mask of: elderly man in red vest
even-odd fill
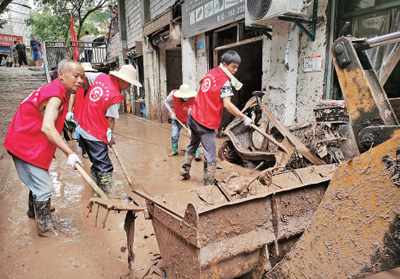
[[[179,134],[182,127],[181,123],[187,126],[188,112],[191,108],[194,102],[197,92],[191,89],[190,85],[186,84],[182,84],[178,90],[176,89],[172,90],[165,100],[164,103],[170,114],[172,119],[172,130],[171,135],[172,147],[172,151],[170,157],[174,156],[178,154],[178,146]],[[200,150],[197,148],[195,160],[201,160],[200,155]],[[172,100],[174,106],[172,111],[170,105]]]
[[[141,84],[136,80],[137,72],[135,68],[131,65],[123,65],[119,71],[111,71],[110,75],[104,74],[100,74],[93,83],[79,108],[79,113],[76,114],[76,119],[79,124],[76,129],[80,136],[80,142],[87,152],[92,165],[90,169],[92,178],[107,195],[110,199],[113,195],[112,179],[113,166],[108,154],[108,147],[115,143],[112,134],[115,124],[115,119],[119,119],[119,107],[124,98],[120,91],[130,88],[132,84],[141,87]]]
[[[60,62],[58,69],[58,78],[33,92],[21,103],[8,129],[4,145],[12,157],[20,178],[30,191],[28,217],[35,217],[39,231],[39,236],[50,236],[55,234],[51,218],[50,207],[50,200],[53,189],[52,181],[49,175],[48,170],[54,155],[57,147],[59,148],[68,156],[67,163],[73,169],[76,163],[81,163],[79,158],[68,146],[63,140],[60,134],[62,130],[68,107],[69,98],[71,93],[77,90],[82,86],[84,75],[84,71],[80,64],[72,60],[65,59]]]
[[[190,170],[192,161],[195,156],[195,152],[201,142],[204,153],[204,185],[213,185],[216,169],[216,141],[215,130],[218,129],[221,121],[223,109],[224,107],[230,113],[240,118],[244,121],[244,125],[250,127],[253,123],[252,119],[246,116],[231,102],[231,98],[234,94],[231,85],[235,86],[236,89],[240,89],[241,84],[234,76],[238,69],[241,59],[237,52],[230,50],[222,55],[221,60],[221,64],[217,67],[207,72],[201,83],[199,91],[192,108],[189,112],[188,122],[191,132],[191,140],[186,150],[184,159],[180,175],[186,179],[190,178]]]

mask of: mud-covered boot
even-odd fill
[[[214,183],[216,170],[216,162],[204,162],[204,182],[204,186],[211,185],[215,184]]]
[[[192,153],[185,152],[184,158],[182,166],[182,168],[180,171],[180,175],[185,179],[189,179],[190,177],[190,173],[191,164],[196,154]]]
[[[95,185],[99,185],[99,177],[95,169],[92,164],[92,166],[90,168],[91,179],[97,184]],[[98,194],[93,190],[92,191],[92,195],[95,196]]]
[[[174,156],[178,154],[178,142],[176,142],[174,143],[173,141],[172,146],[172,151],[170,155],[168,156],[170,157]]]
[[[113,184],[112,186],[113,182],[112,172],[108,172],[108,173],[99,174],[99,186],[104,192],[107,196],[108,198],[112,198],[114,197]]]
[[[33,198],[33,204],[35,216],[36,221],[38,229],[38,235],[42,237],[53,237],[58,235],[57,233],[54,229],[54,225],[52,219],[50,209],[50,199],[46,201],[36,201],[34,196]]]
[[[34,201],[32,191],[29,191],[28,206],[27,216],[30,218],[35,218],[35,214],[34,210],[33,201]]]
[[[30,218],[35,218],[35,214],[34,210],[33,201],[34,200],[32,191],[30,191],[29,194],[28,203],[28,207],[27,216]],[[51,206],[50,209],[51,212],[53,212],[55,211],[55,207],[53,206]]]
[[[93,164],[90,168],[90,172],[92,180],[98,185],[99,183],[99,177],[94,167],[93,168]]]

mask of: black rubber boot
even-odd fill
[[[214,183],[216,170],[216,162],[204,162],[204,168],[203,172],[204,178],[204,186],[211,185],[215,184]]]
[[[180,175],[186,180],[190,178],[190,170],[192,162],[195,156],[195,153],[191,153],[185,152],[184,158],[182,166],[182,168],[180,171]]]
[[[51,216],[50,207],[50,199],[46,201],[36,201],[34,195],[33,197],[33,204],[35,215],[35,217],[38,229],[38,235],[43,237],[47,237],[56,236],[57,234],[54,229],[54,227]]]
[[[109,173],[100,174],[98,175],[99,179],[99,187],[104,191],[108,198],[112,199],[114,196],[113,181],[113,177],[112,172],[107,172]]]
[[[33,201],[34,200],[32,191],[29,192],[28,207],[27,216],[30,218],[35,218],[35,214],[34,210]],[[55,211],[55,207],[53,206],[51,206],[50,209],[51,212],[53,212]]]
[[[35,214],[34,210],[33,201],[34,200],[33,197],[32,191],[29,191],[28,207],[27,216],[30,218],[35,218]]]

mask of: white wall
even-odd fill
[[[285,125],[290,125],[294,123],[295,114],[296,96],[298,61],[299,31],[295,29],[291,42],[289,50],[289,71],[286,71],[284,66],[285,58],[285,50],[290,31],[292,24],[287,22],[280,21],[276,21],[272,27],[273,29],[273,36],[271,41],[264,44],[263,51],[263,69],[264,73],[262,79],[262,87],[267,93],[263,98],[263,100],[266,105],[277,118]]]
[[[317,29],[316,34],[316,39],[313,43],[303,32],[300,38],[299,66],[296,111],[295,116],[296,122],[301,123],[312,121],[314,120],[313,108],[319,103],[321,102],[325,94],[326,77],[327,70],[326,68],[328,56],[327,55],[329,50],[327,50],[329,33],[327,22],[326,10],[328,5],[328,1],[319,1]],[[304,72],[304,57],[314,56],[317,55],[322,55],[322,64],[320,72]]]
[[[32,26],[26,26],[25,20],[30,18],[30,13],[31,9],[23,6],[18,5],[17,3],[29,6],[28,0],[13,0],[8,6],[9,11],[3,12],[0,18],[7,20],[7,24],[2,28],[0,29],[0,33],[12,35],[23,36],[24,43],[28,48],[30,44],[30,37],[32,34]]]
[[[322,100],[324,95],[326,68],[325,70],[328,36],[326,9],[328,4],[327,0],[319,1],[316,39],[313,43],[303,32],[300,32],[298,27],[296,29],[289,48],[289,72],[284,69],[285,50],[292,23],[275,20],[272,25],[272,40],[264,39],[263,46],[263,68],[262,87],[267,93],[263,100],[266,105],[283,124],[288,126],[297,123],[301,123],[314,121],[313,108]],[[317,56],[322,55],[322,64],[321,71],[317,72],[304,72],[304,58],[310,56]]]

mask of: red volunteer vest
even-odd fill
[[[106,116],[106,112],[109,106],[113,104],[122,102],[125,98],[121,95],[118,83],[117,78],[106,74],[102,74],[97,77],[84,99],[82,104],[79,109],[79,112],[77,116],[77,120],[80,126],[87,132],[96,138],[108,144],[107,137],[108,122]]]
[[[9,127],[4,144],[5,148],[11,153],[21,159],[35,166],[48,170],[56,149],[56,145],[50,142],[41,131],[43,119],[43,116],[40,111],[40,105],[45,101],[52,97],[59,97],[62,101],[62,105],[59,111],[55,126],[58,132],[61,134],[66,114],[68,110],[69,96],[66,95],[65,90],[60,80],[58,78],[53,81],[36,90],[27,97],[20,105]]]
[[[220,96],[220,91],[223,86],[229,78],[223,71],[219,66],[207,72],[204,78],[199,91],[192,108],[190,111],[191,116],[200,124],[210,129],[218,129],[221,121],[223,110],[223,101]]]
[[[80,87],[76,92],[75,95],[75,99],[73,113],[74,111],[75,118],[78,118],[78,114],[80,113],[80,107],[82,106],[84,99],[84,87]]]
[[[174,96],[173,95],[174,107],[174,112],[179,120],[182,122],[186,123],[188,119],[188,111],[192,106],[194,102],[195,98],[194,97],[190,98],[186,101],[182,101],[184,100],[182,98],[178,98]],[[174,94],[176,91],[178,90],[174,90]]]

